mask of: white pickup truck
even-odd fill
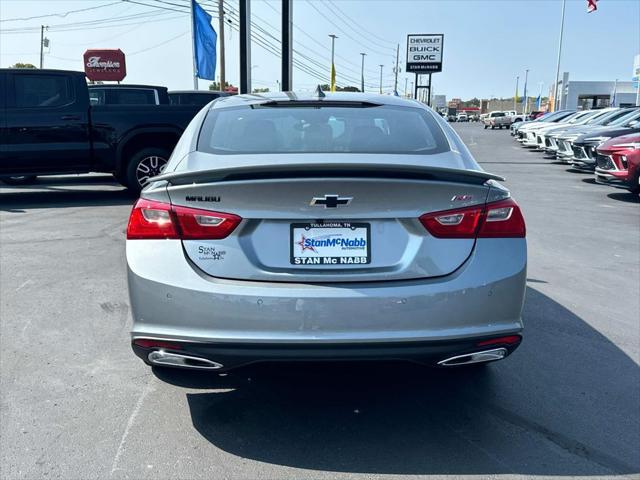
[[[511,124],[511,117],[507,116],[506,112],[499,111],[495,111],[489,113],[483,120],[484,125],[484,129],[491,127],[491,129],[495,129],[496,127],[500,129],[505,128],[509,128]]]
[[[511,122],[511,123],[515,123],[519,122],[527,120],[526,119],[526,115],[522,114],[519,114],[515,111],[505,111],[504,113],[510,118]]]

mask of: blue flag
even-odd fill
[[[216,58],[216,49],[217,35],[211,24],[212,17],[194,0],[192,0],[193,18],[194,45],[196,64],[196,76],[202,79],[215,80]]]
[[[536,110],[538,110],[539,111],[541,107],[541,95],[539,94],[536,100]]]

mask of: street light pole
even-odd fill
[[[558,86],[559,80],[560,66],[562,46],[563,36],[564,22],[565,14],[566,0],[563,0],[562,5],[561,21],[559,41],[558,47],[557,64],[555,83],[554,104],[553,110],[557,111],[560,104],[558,94],[559,96],[559,90]]]
[[[379,93],[382,94],[382,87],[383,69],[383,64],[380,64],[380,80],[379,89]]]
[[[335,91],[335,66],[334,62],[335,52],[335,42],[336,38],[339,38],[334,34],[330,34],[329,36],[331,39],[331,62],[330,85],[330,91],[333,92]]]
[[[523,107],[523,115],[526,115],[527,111],[528,102],[527,95],[527,87],[528,75],[529,69],[525,69],[525,79],[523,97],[524,104]]]
[[[366,53],[360,53],[361,57],[362,55],[361,68],[361,92],[363,92],[365,91],[364,82],[364,64]]]
[[[405,98],[407,95],[407,85],[408,79],[409,78],[405,77],[404,95]]]

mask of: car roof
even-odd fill
[[[148,85],[136,84],[88,84],[88,88],[138,88],[153,89],[157,89],[166,90],[167,87],[159,86]]]
[[[74,75],[80,75],[84,77],[86,73],[72,70],[52,69],[27,68],[0,68],[0,72],[16,72],[25,73],[23,72],[30,73],[60,73]]]
[[[283,103],[290,102],[320,102],[324,101],[329,102],[360,102],[373,103],[381,105],[391,105],[411,107],[427,107],[423,104],[415,100],[405,99],[398,96],[355,92],[323,92],[324,96],[320,97],[313,92],[270,92],[268,93],[235,95],[221,98],[212,105],[211,109],[225,108],[241,106],[258,105],[273,102]]]

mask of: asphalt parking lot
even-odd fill
[[[124,230],[133,199],[106,175],[42,179],[34,186],[0,188],[0,302],[1,478],[101,478],[280,478],[465,477],[520,476],[636,477],[640,472],[640,211],[637,196],[593,183],[592,175],[573,172],[517,145],[505,130],[483,130],[479,124],[459,124],[455,126],[484,169],[507,177],[506,183],[523,210],[528,225],[529,261],[524,343],[513,356],[480,372],[431,370],[406,364],[265,366],[218,376],[187,373],[157,377],[130,352],[128,332],[130,324],[124,252]]]

